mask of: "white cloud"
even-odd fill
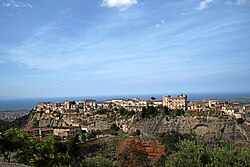
[[[127,8],[131,6],[132,5],[133,5],[137,4],[137,0],[103,0],[102,5],[103,6],[114,7],[123,8]]]
[[[165,20],[162,19],[160,22],[160,23],[155,24],[155,27],[158,28],[164,25],[165,24]]]
[[[201,1],[196,9],[197,10],[201,11],[202,10],[206,9],[208,6],[208,4],[213,2],[215,0],[204,0],[202,1]]]
[[[29,3],[25,3],[20,1],[12,0],[8,0],[8,2],[6,3],[2,3],[2,6],[7,7],[17,7],[18,8],[23,7],[26,8],[24,7],[33,8],[33,6]]]
[[[250,4],[250,0],[228,0],[228,2],[227,0],[225,4],[228,5],[232,6],[230,5],[236,5],[240,6],[241,5],[245,5]]]
[[[154,25],[157,27],[155,28],[158,28],[162,26],[159,24]]]

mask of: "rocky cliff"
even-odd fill
[[[233,142],[244,141],[249,141],[250,135],[250,127],[246,124],[248,123],[238,124],[234,119],[230,118],[206,117],[187,117],[181,116],[173,118],[168,117],[162,114],[156,117],[148,119],[142,119],[134,124],[130,124],[128,132],[132,133],[138,129],[141,131],[142,135],[147,136],[152,136],[158,133],[162,133],[173,130],[177,131],[181,133],[190,133],[194,134],[198,137],[204,139],[208,141],[225,140],[229,140]]]
[[[249,141],[250,137],[250,127],[246,121],[242,124],[238,124],[236,120],[230,117],[221,117],[193,116],[195,117],[187,116],[181,116],[173,117],[167,116],[163,114],[159,114],[154,117],[142,119],[140,116],[140,113],[138,113],[132,117],[128,117],[118,116],[113,120],[109,120],[109,124],[116,123],[124,132],[133,133],[138,129],[143,136],[149,137],[153,137],[155,134],[162,133],[173,130],[182,133],[191,133],[195,135],[200,138],[204,139],[208,141],[225,140],[229,140],[234,142],[243,141]],[[82,120],[82,122],[86,122],[90,125],[94,123],[95,126],[88,126],[88,128],[99,129],[105,129],[109,128],[106,123],[101,125],[102,121],[107,121],[107,116],[101,119],[94,115],[88,117],[84,115],[68,114],[59,114],[56,112],[46,113],[42,112],[32,111],[29,118],[29,125],[37,126],[41,127],[52,126],[75,126],[74,122],[77,121]]]

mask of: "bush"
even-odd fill
[[[94,138],[96,138],[97,134],[95,131],[91,130],[92,131],[88,132],[86,137],[88,140]]]
[[[106,114],[111,111],[107,109],[100,109],[96,111],[95,114],[100,114],[101,115]]]
[[[182,109],[174,109],[170,110],[171,115],[176,116],[180,116],[185,114],[184,110]]]
[[[116,124],[112,124],[110,128],[110,130],[114,131],[118,131],[120,129]]]
[[[165,155],[162,155],[160,158],[156,159],[155,163],[155,167],[165,167],[166,157]]]
[[[149,106],[146,108],[147,107],[143,107],[141,114],[142,119],[143,118],[146,118],[157,115],[159,112],[154,106]]]
[[[133,116],[135,113],[135,111],[129,111],[124,108],[123,108],[119,109],[119,111],[120,115],[125,116]]]
[[[210,167],[224,166],[231,167],[238,166],[236,167],[241,167],[250,166],[250,150],[248,149],[234,147],[231,143],[227,142],[223,144],[221,144],[215,147],[209,147],[206,143],[201,141],[196,141],[184,140],[177,144],[177,147],[179,151],[172,155],[170,159],[167,163],[166,165],[170,167],[182,166],[183,167],[195,166],[199,167],[203,166]]]
[[[238,120],[237,118],[237,123],[239,124],[243,124],[244,123],[244,119],[243,118],[239,118]]]
[[[168,107],[166,106],[164,106],[163,109],[163,113],[166,115],[170,115],[170,111]]]
[[[176,144],[180,142],[180,141],[185,139],[194,140],[194,137],[190,134],[182,134],[176,131],[170,131],[164,134],[162,134],[162,143],[164,144],[166,153],[169,154],[174,152],[178,150],[176,146]]]
[[[96,157],[87,158],[82,161],[80,166],[89,167],[113,167],[118,166],[113,163],[113,162],[106,158],[100,156],[96,156]]]
[[[139,137],[141,133],[139,129],[137,129],[135,133],[137,134],[135,135]]]

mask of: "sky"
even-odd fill
[[[165,94],[182,92],[187,93],[208,93],[219,92],[223,93],[242,92],[250,92],[250,0],[0,0],[0,98],[17,97],[51,97],[84,96],[122,95],[141,94]]]

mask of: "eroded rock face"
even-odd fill
[[[127,139],[121,143],[116,152],[116,154],[118,161],[119,166],[124,167],[122,166],[139,167],[145,167],[154,165],[155,160],[161,156],[164,152],[164,147],[161,143],[154,139],[148,139],[142,138],[132,137],[128,139]]]
[[[170,119],[163,115],[158,116],[153,118],[141,120],[138,122],[132,125],[129,129],[131,133],[138,129],[140,130],[142,135],[147,136],[152,136],[158,133],[164,133],[172,130],[177,131],[181,133],[190,133],[194,134],[198,137],[204,139],[208,141],[225,140],[229,140],[233,142],[244,141],[249,141],[250,137],[250,127],[244,124],[242,125],[237,124],[234,120],[230,119],[226,119],[215,117],[186,117],[182,116]]]

